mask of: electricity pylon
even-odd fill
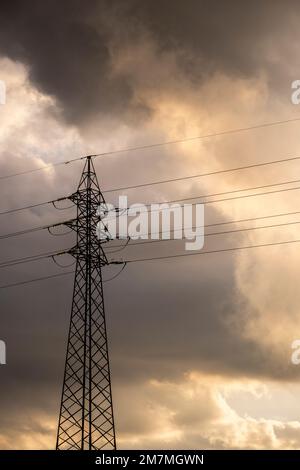
[[[83,450],[116,449],[116,444],[107,338],[101,268],[108,263],[107,259],[102,247],[103,241],[99,240],[96,233],[96,228],[99,221],[98,209],[101,204],[105,204],[99,185],[91,157],[87,157],[77,191],[69,198],[77,207],[77,218],[67,224],[77,232],[77,244],[68,252],[76,258],[76,266],[72,307],[63,384],[56,448],[60,450],[65,449]]]

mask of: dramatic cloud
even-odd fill
[[[43,92],[56,98],[66,119],[71,122],[82,125],[94,115],[138,121],[141,117],[146,118],[152,110],[148,103],[136,99],[137,92],[131,67],[116,74],[114,67],[114,56],[126,46],[132,47],[131,54],[134,59],[135,44],[145,45],[149,41],[155,43],[157,66],[154,70],[159,69],[160,59],[171,53],[180,72],[186,76],[191,86],[198,86],[216,72],[222,72],[230,76],[251,79],[265,72],[270,83],[276,85],[282,76],[282,60],[296,59],[294,54],[297,41],[297,18],[298,3],[293,1],[283,2],[278,1],[252,2],[246,5],[234,0],[227,1],[225,6],[220,6],[219,2],[189,0],[187,3],[164,0],[160,2],[128,0],[124,2],[103,0],[86,2],[82,0],[46,1],[31,0],[25,3],[17,0],[3,4],[0,22],[0,50],[3,55],[28,64],[31,82]],[[154,71],[149,67],[143,67],[144,75],[153,75]],[[173,78],[172,69],[166,69],[166,81]],[[152,83],[158,88],[162,85],[155,76]],[[289,79],[291,70],[290,63],[284,70]]]
[[[297,78],[300,62],[295,52],[299,38],[296,21],[297,2],[256,2],[246,5],[231,1],[224,3],[206,1],[116,2],[118,1],[59,1],[6,2],[2,8],[0,22],[0,78],[7,84],[7,105],[0,107],[0,176],[91,153],[198,135],[292,117],[298,110],[290,104],[290,81]],[[300,443],[297,403],[299,369],[290,362],[291,342],[300,336],[298,306],[299,248],[295,245],[130,265],[114,282],[105,284],[105,301],[107,312],[119,447],[212,448],[298,448]],[[0,448],[52,448],[54,444],[72,291],[72,275],[2,291],[0,337],[7,342],[8,365],[1,367],[1,395]],[[103,189],[245,165],[299,154],[298,123],[136,152],[127,152],[94,161]],[[130,202],[160,201],[216,193],[295,179],[300,165],[296,162],[237,172],[127,192]],[[79,162],[1,181],[1,211],[71,194],[76,188],[83,165]],[[206,223],[222,222],[299,210],[295,191],[206,205]],[[1,241],[1,260],[73,246],[74,236],[52,237],[45,231]],[[297,238],[297,226],[205,237],[205,250],[272,242]],[[51,205],[3,217],[1,234],[72,218],[73,209],[57,212]],[[1,270],[1,285],[60,272],[50,260]],[[132,247],[110,255],[116,259],[183,252],[183,243],[174,241],[149,247]],[[294,216],[210,228],[207,233],[295,220]],[[104,193],[108,201],[116,200],[117,192]],[[115,271],[108,267],[103,274],[107,280]]]

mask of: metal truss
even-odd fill
[[[99,185],[91,157],[87,158],[77,191],[69,198],[77,207],[77,218],[67,223],[77,234],[77,243],[69,252],[76,260],[76,267],[72,307],[63,384],[56,448],[60,450],[66,449],[83,450],[116,449],[116,444],[109,361],[101,268],[108,264],[102,245],[96,234],[96,226],[99,221],[98,208],[100,204],[105,204]]]

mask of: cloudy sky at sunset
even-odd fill
[[[300,107],[291,103],[291,82],[300,78],[299,31],[300,3],[295,1],[181,0],[66,0],[2,1],[0,27],[0,78],[7,86],[6,105],[0,105],[0,177],[85,155],[154,144],[300,117]],[[291,363],[291,343],[300,337],[300,242],[259,248],[131,264],[113,281],[105,284],[105,303],[108,328],[118,448],[197,449],[296,449],[300,447],[300,367]],[[73,277],[68,276],[1,290],[0,338],[7,343],[7,364],[0,367],[0,449],[53,449],[55,444],[68,327],[71,306]],[[108,155],[93,161],[107,202],[115,202],[119,193],[104,191],[121,187],[300,156],[300,120],[287,123],[169,145]],[[300,160],[124,191],[130,202],[144,203],[191,197],[300,180]],[[0,181],[0,212],[66,196],[76,190],[84,162],[79,161]],[[300,211],[300,190],[294,190],[207,204],[205,208],[205,225]],[[300,223],[205,237],[204,251],[299,240]],[[72,247],[74,234],[54,238],[45,230],[18,237],[0,240],[1,261]],[[50,205],[1,216],[0,235],[69,219],[76,214],[67,202],[60,205],[68,208],[59,212]],[[50,259],[0,269],[0,286],[62,272]],[[135,246],[111,255],[115,260],[184,253],[184,241]],[[205,233],[300,221],[300,213],[208,228]],[[105,267],[103,275],[105,280],[116,274],[116,267]],[[299,181],[282,187],[299,188]]]

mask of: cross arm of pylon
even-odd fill
[[[53,201],[51,201],[55,209],[60,210],[65,210],[70,208],[74,206],[72,205],[73,206],[63,207],[59,207],[55,204],[58,202],[64,201],[66,200],[71,200],[73,203],[72,199],[70,199],[70,196],[64,196],[66,197],[62,197],[57,199]]]

